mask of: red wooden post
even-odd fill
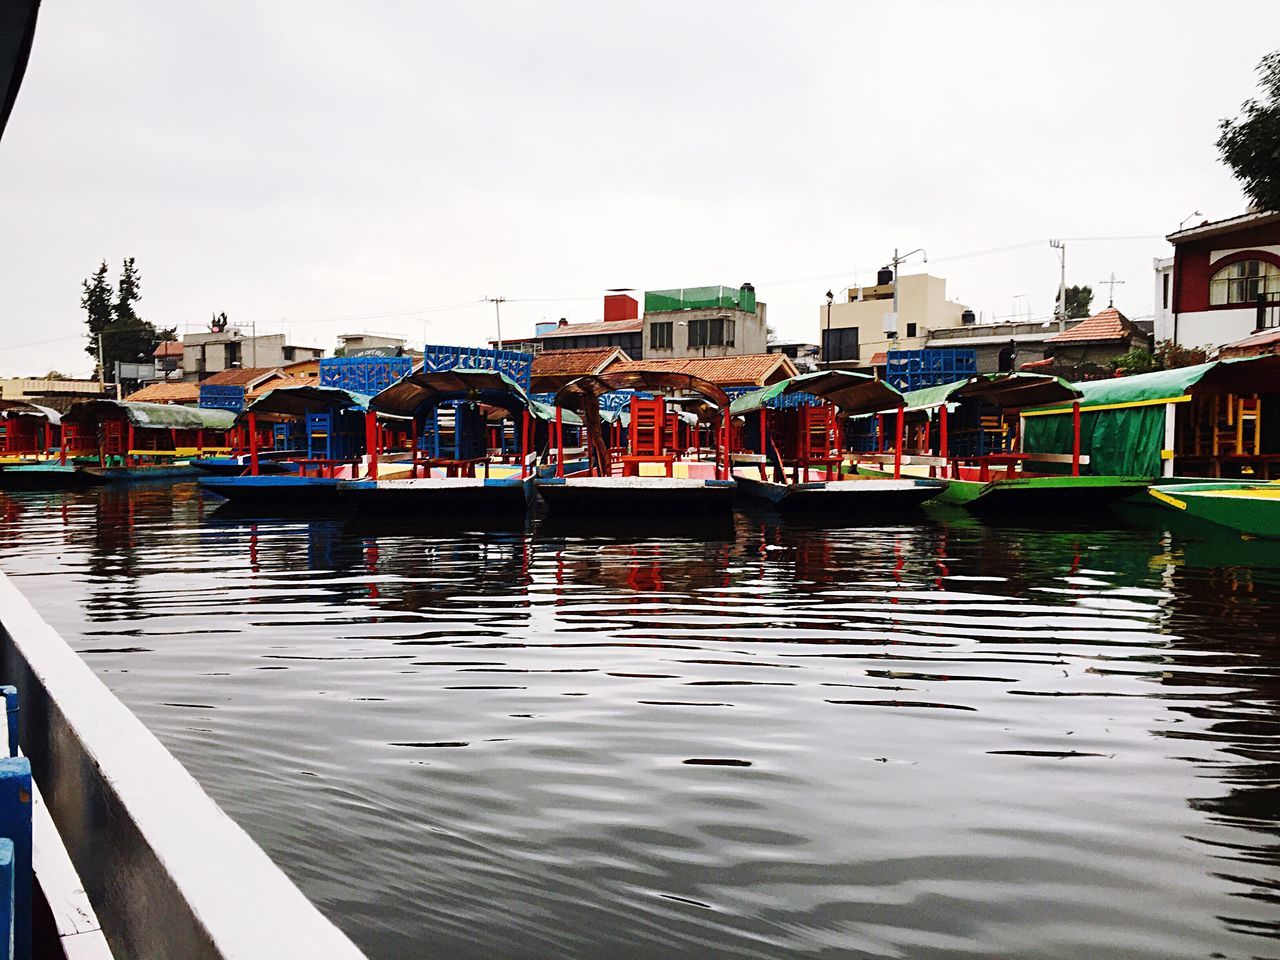
[[[126,467],[130,465],[132,458],[132,453],[135,443],[135,429],[131,420],[128,423],[126,438],[126,448],[124,452],[124,464]]]
[[[379,443],[377,415],[374,410],[367,410],[365,416],[366,438],[366,451],[369,459],[368,478],[375,481],[378,479],[378,452]]]
[[[557,451],[556,475],[559,479],[564,477],[564,462],[562,407],[556,405],[555,423],[556,429]]]
[[[67,459],[68,425],[64,424],[60,424],[59,430],[60,434],[60,441],[59,464],[65,466]]]
[[[254,476],[259,476],[258,442],[256,414],[251,411],[248,415],[248,440],[250,460],[250,473]]]
[[[939,423],[939,449],[940,457],[945,461],[944,466],[945,476],[950,477],[949,454],[948,419],[948,409],[945,403],[940,406]]]
[[[1078,477],[1080,473],[1081,435],[1081,410],[1079,400],[1073,403],[1072,415],[1073,421],[1073,431],[1072,476]]]
[[[52,448],[53,444],[52,424],[46,419],[45,426],[45,448],[46,454]]]
[[[894,463],[894,479],[901,479],[902,451],[902,447],[904,442],[905,426],[905,419],[904,414],[905,406],[900,405],[897,410],[896,429],[896,437]]]

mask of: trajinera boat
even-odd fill
[[[713,383],[685,373],[630,368],[626,372],[597,374],[572,380],[554,395],[558,418],[554,424],[557,447],[563,449],[563,410],[570,409],[580,413],[587,440],[587,459],[583,470],[569,472],[562,457],[557,457],[556,476],[538,478],[536,488],[553,514],[583,518],[633,517],[642,514],[661,518],[675,515],[730,516],[735,485],[728,458],[728,394]],[[620,391],[639,391],[630,396],[625,448],[608,443],[600,398]],[[664,395],[665,391],[689,393],[703,402],[677,404]],[[711,442],[710,452],[703,446],[704,436]],[[610,428],[621,419],[611,416]]]
[[[250,403],[237,418],[246,430],[249,449],[247,470],[238,476],[205,476],[200,479],[201,488],[235,503],[285,513],[317,509],[340,508],[338,482],[362,476],[367,463],[369,439],[378,437],[376,420],[368,408],[370,397],[336,387],[307,384],[277,386]],[[296,454],[283,461],[271,461],[270,472],[264,471],[263,424],[270,424],[275,442],[282,450],[297,450]],[[283,465],[289,472],[278,472]]]
[[[729,408],[735,424],[734,474],[741,494],[772,503],[781,509],[810,511],[837,518],[916,506],[939,494],[947,487],[946,479],[902,476],[900,456],[896,461],[892,478],[869,478],[845,471],[844,422],[847,417],[896,405],[900,421],[904,398],[890,383],[864,374],[834,370],[805,374],[737,397]]]
[[[58,456],[61,416],[56,410],[24,400],[0,400],[0,474],[8,467],[44,462]],[[0,475],[0,489],[3,489],[3,477]]]
[[[901,458],[903,473],[937,477],[949,480],[936,502],[958,504],[974,510],[1036,510],[1114,503],[1146,488],[1151,481],[1145,477],[1088,474],[1089,458],[1080,451],[1079,390],[1058,377],[1028,373],[983,374],[905,394],[906,427],[898,437],[890,454],[884,424],[888,411],[865,421],[864,452],[858,455],[858,471],[869,476],[889,476],[884,465],[891,458]],[[1024,449],[1021,415],[1025,408],[1061,403],[1072,404],[1074,440],[1070,453],[1037,453]]]
[[[1165,506],[1251,536],[1266,538],[1280,538],[1280,481],[1259,483],[1233,482],[1208,482],[1152,486],[1148,493]]]
[[[537,464],[536,448],[539,422],[545,424],[554,414],[544,405],[536,404],[516,382],[499,370],[459,368],[443,371],[421,371],[397,381],[370,399],[370,413],[396,418],[410,428],[408,457],[394,454],[384,461],[375,443],[365,477],[341,482],[338,493],[357,510],[397,510],[412,518],[523,513],[532,498]],[[561,411],[559,420],[579,422],[576,416]]]
[[[234,414],[228,411],[185,406],[101,399],[78,402],[61,418],[61,438],[58,460],[8,466],[0,476],[8,489],[57,489],[127,481],[192,479],[200,474],[193,460],[206,455],[225,452],[227,431],[233,426]]]

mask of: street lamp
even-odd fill
[[[826,329],[823,340],[822,351],[823,358],[829,368],[830,360],[827,355],[830,349],[830,327],[831,313],[834,297],[833,293],[830,289],[825,293],[826,301]]]
[[[1197,210],[1180,221],[1179,228],[1179,232],[1183,229],[1187,221],[1188,221],[1196,217],[1204,216],[1201,212]]]

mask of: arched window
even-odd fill
[[[1280,267],[1272,263],[1258,260],[1241,260],[1226,266],[1213,275],[1210,281],[1210,305],[1251,304],[1261,295],[1268,301],[1280,301]]]

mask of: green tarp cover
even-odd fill
[[[1039,405],[1075,397],[1078,392],[1075,386],[1060,378],[1042,374],[1026,373],[983,374],[951,383],[924,388],[905,394],[907,410],[924,410],[970,397],[983,399],[1001,406]]]
[[[192,429],[225,430],[233,426],[236,416],[233,411],[176,405],[102,399],[96,399],[75,404],[63,418],[64,423],[81,424],[95,424],[105,418],[122,412],[135,427],[145,429]]]
[[[1161,404],[1091,412],[1081,409],[1081,455],[1089,457],[1089,462],[1082,468],[1085,473],[1101,476],[1126,476],[1154,478],[1161,474],[1165,416],[1165,406]],[[1073,446],[1073,416],[1037,416],[1024,419],[1023,449],[1030,453],[1071,454]],[[1065,465],[1054,465],[1064,472],[1068,469]],[[1049,466],[1038,465],[1037,469],[1049,470]]]
[[[1180,397],[1223,361],[1216,361],[1194,366],[1101,380],[1079,382],[1073,385],[1082,393],[1080,402],[1082,409],[1095,406],[1155,401]],[[1055,405],[1048,408],[1058,413],[1071,413],[1071,406],[1059,407]]]
[[[244,413],[270,413],[293,416],[333,409],[354,409],[363,411],[368,409],[371,397],[336,387],[305,384],[273,388],[246,406]]]
[[[535,418],[547,422],[555,422],[557,407],[535,399],[530,399],[530,411]],[[581,426],[583,421],[578,413],[567,408],[559,408],[560,410],[563,424],[574,426]]]
[[[717,285],[701,287],[646,291],[644,295],[645,313],[670,312],[692,309],[738,309],[752,313],[756,313],[756,296],[754,290]]]
[[[903,400],[903,395],[887,381],[879,380],[869,375],[845,371],[834,370],[812,372],[779,382],[736,398],[729,407],[731,415],[742,415],[759,409],[770,401],[783,394],[801,392],[809,393],[831,402],[845,412],[852,413],[881,410],[899,405]]]

